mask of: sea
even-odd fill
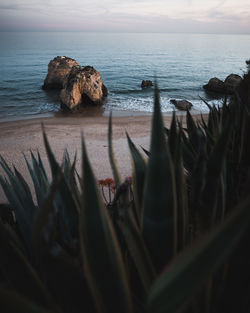
[[[140,114],[152,113],[154,88],[141,89],[141,80],[157,80],[160,93],[161,106],[162,112],[171,114],[175,108],[171,103],[169,99],[184,99],[192,102],[193,106],[192,112],[203,113],[209,112],[204,100],[213,105],[220,105],[223,100],[221,96],[214,94],[207,94],[202,87],[211,77],[217,77],[222,80],[232,73],[243,75],[246,70],[245,61],[250,58],[250,35],[198,34],[152,33],[99,33],[77,32],[0,32],[0,121],[22,119],[60,112],[59,91],[44,91],[41,87],[46,76],[49,61],[58,56],[67,56],[74,59],[83,66],[90,65],[100,72],[102,79],[108,90],[108,96],[102,108],[103,112],[132,112]]]

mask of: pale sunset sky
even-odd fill
[[[68,0],[0,0],[0,31],[95,31],[118,32],[170,32],[211,33],[250,34],[250,0],[141,0]]]

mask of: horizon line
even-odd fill
[[[104,31],[98,30],[100,31],[94,30],[1,30],[0,28],[0,33],[29,33],[37,33],[41,32],[54,33],[63,33],[67,32],[70,33],[113,33],[142,34],[190,34],[211,35],[250,35],[250,32],[180,32],[176,32],[170,31],[171,32],[164,31],[166,32],[154,31],[147,32],[143,31],[135,31],[137,32],[129,31]]]

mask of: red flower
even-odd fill
[[[106,178],[104,181],[104,185],[106,186],[110,186],[114,184],[114,180],[111,178]]]
[[[104,180],[98,180],[98,184],[101,186],[105,185],[104,184]]]

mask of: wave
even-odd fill
[[[18,88],[12,87],[4,87],[0,86],[0,92],[15,92],[19,90]]]
[[[110,97],[104,107],[108,110],[122,110],[137,111],[153,113],[153,103],[154,102],[153,97],[134,97],[124,98]],[[164,95],[160,95],[161,109],[163,113],[168,113],[176,110],[175,106],[169,101],[173,98]],[[189,101],[193,104],[193,110],[203,113],[208,113],[209,110],[205,102],[200,99],[185,99]],[[216,106],[220,106],[223,102],[218,99],[216,100],[208,100],[208,102],[211,106],[215,105]],[[181,99],[177,97],[176,100],[181,100]]]

